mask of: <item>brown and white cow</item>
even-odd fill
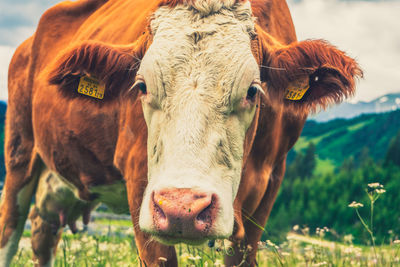
[[[148,266],[158,265],[160,256],[166,258],[168,266],[177,266],[177,260],[173,244],[180,242],[199,244],[209,239],[228,238],[234,242],[235,254],[226,257],[226,265],[231,266],[240,263],[243,257],[240,247],[249,245],[253,248],[244,261],[254,267],[257,247],[262,231],[257,225],[265,225],[284,175],[286,155],[299,136],[308,113],[337,102],[354,93],[356,77],[363,75],[356,62],[328,43],[320,40],[297,41],[289,11],[285,0],[255,0],[251,1],[227,0],[82,0],[61,3],[50,9],[42,16],[36,32],[17,49],[9,68],[9,98],[6,123],[5,155],[7,175],[1,203],[0,228],[0,266],[8,266],[16,251],[33,195],[36,200],[30,216],[32,223],[32,248],[40,266],[50,266],[64,225],[69,224],[74,230],[74,222],[82,214],[86,223],[91,209],[100,201],[118,212],[130,211],[141,261]]]

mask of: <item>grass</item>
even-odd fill
[[[336,167],[334,162],[330,159],[322,159],[318,157],[316,157],[316,167],[314,171],[314,175],[322,175],[328,173],[332,173],[335,169]]]
[[[115,220],[99,218],[95,218],[97,219],[95,220],[97,224],[108,225],[118,226],[133,227],[132,222],[133,221],[127,220]]]
[[[277,245],[269,241],[259,243],[260,245],[257,258],[259,266],[349,266],[400,266],[399,253],[400,244],[394,244],[376,247],[379,263],[377,263],[372,247],[354,245],[350,242],[342,243],[328,241],[320,235],[310,236],[301,230],[293,231],[287,235],[287,241]],[[138,256],[133,236],[129,235],[124,237],[112,236],[90,236],[86,234],[65,234],[60,242],[55,262],[55,267],[80,266],[112,267],[131,266],[139,266]],[[217,240],[214,247],[203,246],[195,247],[184,245],[177,245],[176,248],[178,256],[179,266],[223,266],[223,258],[226,253],[230,253],[229,246],[226,241]],[[12,266],[33,266],[31,247],[23,247],[17,254]],[[30,242],[28,238],[24,236],[22,243]]]
[[[124,237],[112,236],[91,236],[84,234],[79,234],[75,235],[69,234],[65,234],[59,244],[54,266],[58,267],[75,266],[138,266],[138,258],[133,236],[129,235]],[[32,260],[32,252],[30,247],[24,247],[18,251],[11,266],[34,266],[34,262]],[[30,240],[24,236],[21,241],[24,245]]]
[[[400,266],[400,240],[390,240],[389,244],[379,246],[375,245],[374,228],[374,204],[386,191],[380,183],[370,183],[366,190],[371,204],[370,215],[368,219],[362,217],[357,209],[364,205],[355,201],[349,204],[349,208],[354,208],[360,221],[370,235],[372,246],[364,246],[352,244],[353,237],[349,235],[342,238],[343,242],[334,242],[327,239],[332,232],[337,240],[337,233],[325,227],[315,229],[315,235],[311,236],[309,228],[300,229],[297,225],[286,237],[286,241],[278,245],[268,240],[264,242],[260,241],[257,256],[258,266],[280,266],[284,267],[301,266],[318,266],[385,267]],[[60,242],[55,261],[55,267],[83,266],[88,267],[136,266],[140,265],[132,229],[130,221],[122,221],[103,219],[96,219],[93,225],[98,228],[98,235],[91,235],[84,233],[73,235],[67,232]],[[177,252],[179,266],[201,267],[206,266],[223,266],[223,259],[225,255],[233,253],[230,242],[225,240],[216,240],[212,247],[204,245],[195,247],[181,244],[175,246]],[[21,248],[18,252],[11,266],[34,266],[30,247],[29,232],[25,231],[20,244]],[[245,254],[253,248],[249,247],[243,252]]]
[[[358,130],[364,127],[365,126],[370,124],[374,122],[376,120],[373,118],[365,121],[363,121],[361,122],[347,127],[347,129],[351,132],[357,131]]]

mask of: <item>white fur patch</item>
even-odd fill
[[[15,230],[11,235],[8,241],[4,247],[0,249],[0,267],[9,266],[11,262],[13,257],[17,251],[20,238],[23,231],[27,215],[30,205],[30,201],[32,197],[32,194],[36,181],[37,180],[33,179],[19,191],[17,195],[17,199],[18,211],[20,215],[17,226]],[[4,189],[3,194],[2,201],[4,201],[6,191]]]
[[[4,247],[0,249],[0,267],[6,267],[10,265],[13,256],[14,256],[18,249],[18,245],[19,239],[18,234],[14,232],[11,236],[8,242]]]
[[[254,23],[249,2],[236,4],[232,1],[211,1],[195,1],[193,6],[179,5],[174,8],[162,7],[155,12],[151,25],[153,41],[142,61],[138,74],[142,75],[147,85],[148,95],[143,98],[143,109],[148,129],[148,175],[149,181],[142,204],[140,216],[140,225],[143,230],[153,231],[152,216],[149,211],[151,191],[169,188],[190,188],[218,195],[219,207],[217,219],[213,224],[212,235],[225,238],[231,234],[233,226],[233,202],[239,186],[242,167],[243,145],[246,132],[253,119],[255,110],[254,106],[243,107],[242,103],[252,82],[259,78],[259,69],[251,50],[251,36],[254,30]]]
[[[54,260],[55,260],[52,252],[49,260],[45,265],[44,263],[43,267],[50,267],[54,266]],[[52,250],[54,250],[53,248]]]

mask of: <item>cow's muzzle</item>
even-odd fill
[[[156,234],[163,239],[169,239],[171,241],[203,239],[211,235],[213,224],[216,218],[218,206],[218,200],[216,195],[197,191],[186,188],[172,188],[152,192],[150,207]]]

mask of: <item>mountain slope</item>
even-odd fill
[[[362,114],[379,113],[392,111],[400,108],[400,93],[395,94],[388,94],[380,97],[369,102],[362,102],[353,103],[343,102],[342,104],[333,107],[329,109],[311,117],[312,120],[323,122],[339,118],[352,118],[358,116]]]
[[[301,136],[293,150],[297,152],[302,151],[307,147],[309,142],[313,142],[316,146],[316,149],[319,160],[326,161],[330,161],[333,165],[338,166],[348,157],[353,156],[356,162],[358,162],[364,151],[368,150],[370,156],[375,160],[379,160],[384,158],[389,142],[400,130],[400,109],[392,112],[377,114],[372,114],[362,115],[356,118],[350,119],[338,119],[322,123],[314,121],[307,121]]]

